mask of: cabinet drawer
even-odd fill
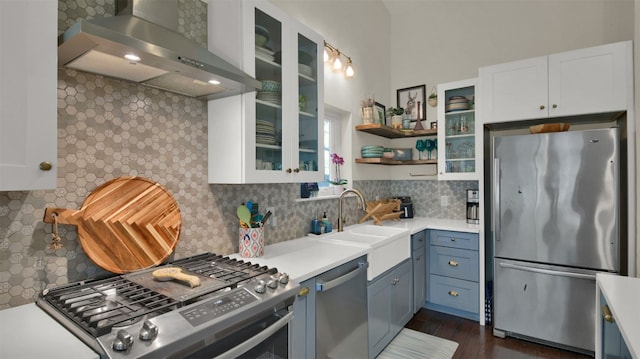
[[[457,232],[449,231],[435,230],[430,231],[430,244],[440,246],[474,250],[478,250],[478,234],[476,233]]]
[[[422,231],[411,235],[412,246],[412,250],[423,248],[426,242],[426,231]]]
[[[452,278],[431,274],[428,281],[430,301],[435,304],[446,306],[452,308],[479,314],[479,286],[477,282],[473,282]]]
[[[445,276],[477,282],[479,279],[479,263],[477,251],[443,247],[435,246],[430,246],[429,250],[430,262],[429,260],[430,273]]]

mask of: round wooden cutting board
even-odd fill
[[[44,222],[52,223],[55,214],[58,223],[77,225],[79,240],[88,257],[105,270],[120,274],[151,267],[163,263],[173,251],[179,239],[181,227],[181,215],[179,207],[171,193],[158,183],[142,177],[120,177],[105,183],[94,190],[85,200],[80,210],[53,208],[46,208]]]

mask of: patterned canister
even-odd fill
[[[246,258],[255,257],[259,257],[264,255],[264,227],[252,228],[245,228],[239,227],[239,252],[241,256]]]

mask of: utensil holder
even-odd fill
[[[264,227],[252,228],[245,228],[239,227],[239,250],[240,256],[244,258],[259,257],[264,255]]]

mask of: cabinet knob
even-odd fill
[[[300,171],[300,169],[298,168],[296,168],[294,169],[293,170],[294,173],[299,173]]]
[[[301,288],[300,289],[298,295],[299,296],[301,297],[306,296],[308,295],[310,291],[308,287],[303,287]]]
[[[545,108],[545,106],[544,105],[540,105],[539,109],[540,107],[540,110],[544,110]]]
[[[291,168],[287,168],[286,171],[286,173],[292,173],[292,169]]]
[[[609,308],[608,305],[603,305],[602,308],[602,315],[605,320],[612,323],[615,322],[615,321]]]
[[[447,293],[451,296],[455,297],[459,296],[459,293],[456,291],[450,291]]]
[[[453,242],[455,242],[456,238],[455,240],[455,237],[450,237],[450,240]]]
[[[553,104],[552,107],[553,109],[554,107],[554,109],[558,107],[558,105],[557,104]]]
[[[52,168],[52,164],[50,162],[46,161],[39,163],[39,169],[43,171],[50,171]]]

